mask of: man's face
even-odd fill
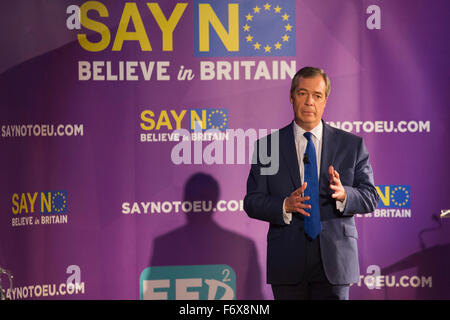
[[[296,88],[290,97],[290,102],[292,103],[294,112],[294,120],[298,125],[307,131],[311,130],[318,125],[321,120],[326,105],[327,99],[325,95],[326,87],[325,81],[321,75],[310,78],[306,78],[300,77]]]

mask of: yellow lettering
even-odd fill
[[[168,129],[171,130],[173,129],[168,116],[167,111],[163,110],[162,112],[161,110],[160,116],[157,123],[156,128],[156,130],[159,130],[162,125],[167,126]]]
[[[186,3],[177,3],[168,21],[160,8],[158,3],[146,3],[152,13],[156,21],[162,32],[163,37],[162,42],[163,51],[173,51],[173,32],[188,4]]]
[[[228,33],[209,4],[199,3],[199,51],[210,51],[209,42],[210,38],[209,31],[209,23],[213,28],[228,51],[239,51],[239,4],[228,4]]]
[[[181,122],[184,117],[186,110],[182,110],[180,114],[181,115],[177,115],[176,111],[174,110],[172,110],[170,111],[172,115],[176,122],[176,129],[180,129],[181,127]]]
[[[376,186],[376,189],[385,207],[390,205],[390,188],[389,186],[385,186],[385,191],[384,195],[379,187],[380,186]]]
[[[201,114],[202,118],[199,117],[197,111],[193,110],[191,110],[191,130],[195,130],[196,128],[195,124],[200,122],[201,128],[202,130],[206,129],[206,110],[202,110]]]
[[[48,212],[51,212],[51,193],[49,192],[47,192],[47,199],[44,192],[41,192],[41,213],[45,212],[44,211],[44,204]]]
[[[38,193],[39,192],[35,192],[32,198],[30,193],[27,193],[27,194],[30,204],[31,213],[35,212],[34,211],[34,206]]]
[[[28,212],[27,204],[26,200],[26,196],[24,192],[21,196],[19,212],[22,213],[24,209],[27,214]]]
[[[13,204],[12,209],[12,213],[14,214],[18,214],[19,212],[19,205],[18,201],[19,199],[19,195],[16,193],[14,193],[12,197],[12,202]]]
[[[107,26],[104,24],[94,20],[91,20],[87,15],[88,11],[93,10],[97,11],[101,17],[108,17],[109,15],[107,8],[101,3],[97,1],[88,1],[81,5],[80,10],[80,21],[83,26],[88,29],[98,32],[101,36],[101,40],[95,43],[88,41],[86,34],[78,34],[78,40],[82,48],[88,51],[95,52],[102,51],[109,45],[111,38],[110,32]]]
[[[150,110],[146,110],[141,113],[141,120],[144,122],[150,123],[150,125],[147,125],[141,122],[140,125],[143,130],[152,130],[155,126],[155,122],[152,118],[154,117],[154,113]]]
[[[139,41],[140,46],[142,51],[153,51],[151,46],[144,26],[136,4],[127,2],[125,5],[120,22],[118,28],[116,36],[112,49],[112,51],[121,51],[124,40],[133,41]],[[135,30],[134,32],[128,32],[127,30],[130,20],[132,20]]]

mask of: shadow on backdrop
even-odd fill
[[[434,299],[450,299],[450,243],[436,245],[427,248],[423,239],[423,234],[429,232],[435,232],[441,228],[442,224],[438,215],[434,214],[432,217],[433,221],[437,222],[438,226],[434,227],[426,228],[420,231],[418,235],[421,247],[421,250],[406,257],[392,264],[381,269],[381,274],[390,274],[407,269],[413,268],[417,268],[417,276],[421,278],[420,282],[411,284],[407,283],[412,286],[418,285],[415,289],[415,299],[425,300]],[[431,283],[427,280],[423,284],[422,277],[426,278],[432,277]],[[388,300],[389,287],[386,286],[385,295]]]
[[[207,212],[193,212],[185,213],[187,224],[155,239],[153,246],[153,255],[150,262],[150,266],[202,265],[211,265],[224,264],[232,267],[236,275],[236,299],[263,299],[261,288],[261,272],[258,262],[256,248],[252,240],[220,227],[213,219],[214,210],[204,210]],[[215,208],[219,197],[220,191],[218,183],[212,176],[202,173],[196,173],[189,178],[185,185],[183,201],[204,201],[206,209]]]

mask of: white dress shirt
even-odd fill
[[[301,181],[304,181],[304,165],[303,160],[306,149],[307,143],[307,139],[302,135],[306,132],[304,129],[297,125],[295,121],[293,121],[293,127],[297,157],[300,174]],[[323,127],[322,121],[320,121],[318,125],[310,131],[312,134],[312,139],[315,148],[316,154],[318,173],[318,180],[320,177],[320,169],[321,159]],[[285,211],[285,199],[283,203],[283,219],[286,224],[290,224],[292,217],[292,213]],[[336,201],[336,206],[339,211],[344,211],[346,202],[346,197],[343,202],[339,201]]]

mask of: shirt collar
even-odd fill
[[[315,138],[319,141],[322,139],[323,129],[323,125],[321,120],[318,125],[310,131]],[[294,126],[293,124],[295,141],[298,142],[301,137],[303,137],[303,134],[307,131],[302,128],[294,121],[293,120]]]

